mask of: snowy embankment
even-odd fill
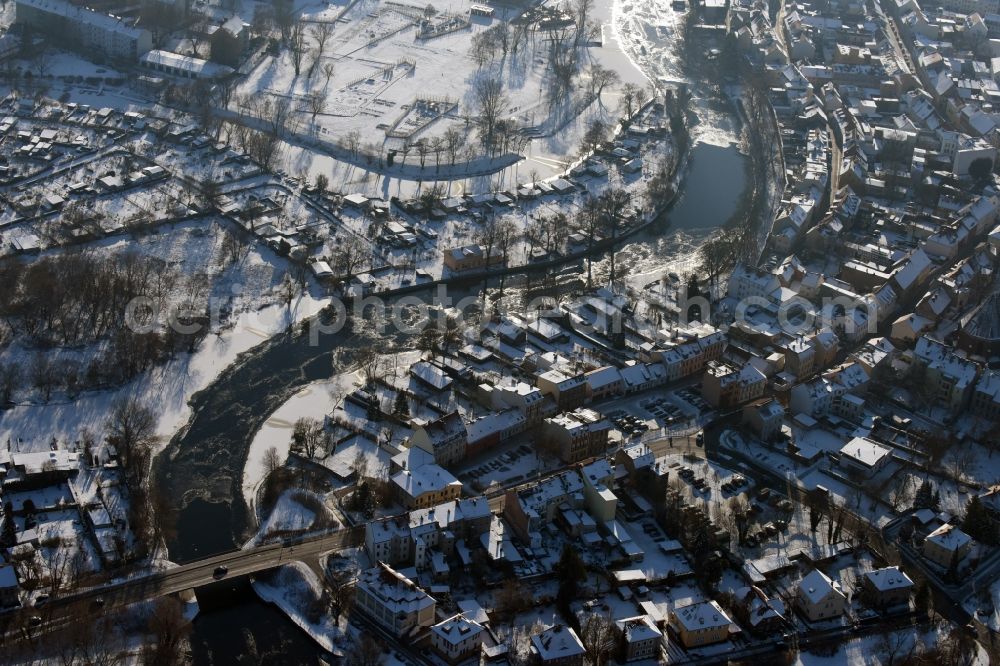
[[[84,429],[101,434],[116,401],[124,397],[134,397],[153,408],[158,416],[157,432],[159,441],[155,454],[162,450],[176,431],[186,423],[190,416],[189,400],[197,392],[207,387],[242,354],[288,328],[290,322],[299,322],[317,313],[327,301],[305,294],[288,308],[282,305],[272,305],[240,315],[233,326],[205,338],[194,353],[181,355],[119,388],[85,393],[69,403],[19,405],[4,412],[0,418],[0,441],[8,440],[26,448],[45,445],[54,438],[62,442],[78,441]]]
[[[243,474],[242,493],[250,509],[254,508],[257,491],[268,472],[264,460],[266,451],[272,447],[277,449],[280,460],[285,460],[289,454],[294,424],[300,418],[321,418],[331,412],[336,402],[352,390],[358,378],[354,372],[337,375],[329,380],[312,383],[295,394],[271,414],[255,435],[248,452],[247,462]]]
[[[258,579],[253,581],[252,587],[262,600],[276,605],[299,627],[327,652],[343,657],[343,651],[338,648],[338,643],[343,643],[346,635],[347,623],[342,617],[335,622],[321,606],[323,587],[316,574],[306,564],[294,562],[285,565],[274,571],[266,580]]]

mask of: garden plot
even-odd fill
[[[0,184],[16,178],[29,178],[48,169],[57,169],[63,166],[86,160],[91,151],[110,144],[109,137],[103,132],[79,126],[66,126],[35,119],[8,116],[0,119]]]

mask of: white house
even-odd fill
[[[800,580],[797,598],[799,608],[809,621],[813,622],[841,616],[847,607],[847,598],[838,582],[833,580],[818,570],[814,570]]]
[[[477,622],[467,618],[462,614],[457,614],[431,627],[431,644],[440,655],[450,662],[455,663],[480,651],[483,640],[484,627]]]

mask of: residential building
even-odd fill
[[[412,542],[408,522],[403,516],[398,516],[382,520],[370,521],[365,525],[366,534],[365,541],[366,551],[372,560],[386,563],[392,566],[408,563],[412,557]]]
[[[571,410],[583,404],[587,397],[587,386],[586,379],[582,376],[570,376],[557,369],[553,369],[539,375],[536,380],[536,384],[543,394],[553,397],[560,409],[565,410]]]
[[[605,523],[614,519],[617,509],[618,499],[611,488],[614,483],[614,474],[611,466],[605,459],[599,459],[585,466],[581,471],[581,476],[584,484],[583,489],[588,512],[596,523]]]
[[[759,438],[763,441],[769,441],[781,432],[781,428],[784,418],[784,409],[778,401],[768,398],[753,402],[744,406],[742,416],[742,422]]]
[[[782,629],[787,624],[785,606],[781,599],[768,597],[759,587],[751,586],[737,589],[733,592],[735,604],[734,613],[741,624],[757,635],[765,635]]]
[[[812,340],[800,337],[794,339],[787,343],[784,349],[785,361],[785,370],[789,372],[793,373],[799,377],[808,377],[816,366],[816,350]]]
[[[611,365],[588,372],[585,376],[587,397],[589,401],[599,400],[622,394],[625,387],[621,372]]]
[[[767,379],[765,375],[753,365],[748,363],[741,368],[737,368],[729,364],[718,362],[711,362],[703,376],[702,387],[702,397],[712,406],[725,408],[736,406],[761,397],[766,387]]]
[[[134,19],[132,22],[70,3],[65,0],[16,0],[16,22],[56,38],[60,46],[102,56],[114,60],[133,61],[152,49],[152,35],[148,30],[134,27]]]
[[[945,523],[925,537],[922,551],[925,558],[946,569],[961,561],[972,548],[972,538],[956,526]]]
[[[800,610],[810,622],[814,622],[842,616],[848,605],[847,597],[838,582],[832,579],[818,569],[814,570],[802,578],[799,584],[796,600]]]
[[[623,653],[627,662],[648,659],[659,660],[663,636],[662,632],[648,615],[642,615],[634,617],[619,619],[615,623],[620,633],[624,648]]]
[[[840,449],[840,466],[849,472],[858,474],[865,478],[870,478],[887,465],[893,459],[891,450],[867,438],[861,437],[854,437]]]
[[[877,607],[890,607],[908,602],[914,586],[913,581],[897,567],[893,566],[866,572],[861,580],[862,590],[872,604]]]
[[[922,380],[930,388],[933,398],[952,412],[956,413],[968,404],[977,375],[978,366],[971,361],[955,354],[952,350],[941,343],[924,336],[918,339],[913,352],[913,360],[915,367],[923,370],[924,374]]]
[[[219,79],[233,74],[235,70],[230,67],[191,56],[187,56],[163,50],[154,50],[149,51],[140,57],[140,62],[143,67],[153,72],[164,74],[177,78],[188,79]]]
[[[609,433],[613,425],[600,414],[590,409],[580,408],[573,411],[545,419],[543,429],[544,436],[565,463],[573,463],[602,454],[607,450]]]
[[[832,411],[845,410],[849,412],[855,408],[855,403],[843,400],[845,396],[863,394],[867,389],[869,376],[863,365],[857,362],[851,362],[829,371],[822,376],[808,382],[795,385],[790,392],[789,408],[792,412],[798,414],[806,414],[813,417],[823,416]]]
[[[770,272],[749,269],[742,265],[737,265],[729,278],[727,296],[739,299],[745,299],[752,297],[767,300],[772,300],[777,292],[781,287],[778,277]]]
[[[670,612],[670,623],[684,647],[689,649],[695,647],[722,642],[728,640],[730,633],[739,630],[715,600],[700,602],[676,608]]]
[[[529,424],[534,424],[555,413],[557,406],[553,398],[545,395],[540,388],[521,382],[511,385],[504,385],[492,386],[488,392],[492,407],[496,409],[513,408],[518,409],[525,417]]]
[[[973,390],[970,406],[971,414],[990,420],[1000,420],[1000,371],[994,370],[985,370]]]
[[[402,637],[416,630],[432,626],[435,620],[436,601],[408,578],[384,563],[380,563],[376,566],[360,573],[356,583],[355,603],[356,607],[393,635]]]
[[[460,497],[463,484],[444,468],[434,463],[422,465],[414,469],[404,469],[393,475],[391,479],[397,500],[400,504],[409,509],[429,507]]]
[[[575,470],[568,470],[560,474],[546,479],[531,487],[518,492],[512,489],[507,491],[504,503],[504,517],[520,540],[525,543],[540,542],[540,531],[545,524],[551,523],[555,520],[558,507],[564,503],[573,508],[579,508],[584,505],[583,482],[579,473]]]
[[[417,427],[412,436],[409,443],[410,447],[418,447],[432,454],[438,465],[447,466],[465,458],[467,443],[467,428],[458,412],[453,411],[443,416]]]
[[[543,666],[582,666],[586,652],[585,648],[574,630],[570,626],[556,625],[538,634],[531,637],[531,652]]]
[[[431,507],[411,510],[408,515],[396,516],[368,522],[365,527],[365,547],[370,558],[394,566],[412,564],[421,570],[427,567],[434,552],[451,554],[455,543],[460,540],[476,540],[489,529],[492,515],[488,501],[483,496],[445,502]]]
[[[481,648],[485,631],[484,627],[477,622],[467,618],[462,614],[457,614],[431,627],[431,644],[440,655],[450,663],[457,663],[473,655],[478,654]]]
[[[471,457],[481,454],[500,443],[526,430],[530,423],[521,411],[511,408],[506,410],[489,414],[472,422],[467,425],[468,440],[467,445],[467,455]]]

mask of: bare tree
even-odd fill
[[[504,218],[497,224],[496,242],[496,246],[504,262],[509,264],[510,260],[509,255],[513,245],[518,236],[518,231],[516,225],[508,219]],[[506,270],[500,274],[499,297],[503,297],[506,274]]]
[[[445,132],[443,136],[444,144],[445,149],[448,155],[450,164],[455,165],[458,154],[465,141],[465,137],[461,131],[454,127],[450,127]]]
[[[44,352],[38,352],[33,356],[30,371],[32,384],[38,390],[42,397],[44,402],[48,403],[51,398],[53,391],[58,384],[58,379],[55,366]]]
[[[335,247],[331,261],[331,266],[336,274],[345,278],[354,275],[371,257],[371,249],[365,241],[350,233]]]
[[[355,456],[351,466],[356,475],[356,479],[360,481],[367,477],[368,473],[368,462],[367,457],[363,451],[359,449]]]
[[[289,38],[289,47],[296,78],[299,76],[302,62],[306,51],[306,33],[303,21],[301,19],[294,21],[290,29]]]
[[[272,446],[265,451],[262,460],[262,462],[268,474],[271,474],[281,468],[283,463],[276,447]]]
[[[310,31],[310,35],[316,43],[314,54],[314,58],[309,73],[310,79],[322,57],[326,44],[333,33],[332,23],[322,22],[313,25]]]
[[[326,98],[324,94],[318,91],[314,91],[309,94],[307,98],[311,114],[312,121],[315,121],[317,115],[323,112],[325,105]]]
[[[314,459],[321,448],[329,442],[322,423],[313,418],[303,417],[296,421],[293,427],[292,442],[293,449],[309,460]]]
[[[587,616],[582,625],[580,639],[586,650],[589,662],[593,666],[604,666],[609,660],[616,646],[617,632],[616,626],[609,618],[599,614],[594,613]]]
[[[21,378],[21,373],[20,368],[15,362],[11,361],[0,365],[0,405],[5,405],[12,402],[15,392],[19,386]]]
[[[156,439],[157,418],[150,407],[133,396],[118,398],[112,407],[112,412],[106,424],[107,439],[114,447],[123,461],[126,474],[126,481],[130,484],[130,488],[138,486],[144,479],[146,470],[142,465],[144,460],[148,460],[148,451]]]
[[[631,194],[629,190],[610,188],[599,197],[599,206],[603,222],[613,245],[617,238],[626,219],[626,213],[631,204]],[[610,274],[609,281],[613,283],[616,278],[616,254],[612,245],[610,260]]]
[[[361,633],[355,637],[347,662],[351,666],[381,666],[385,660],[382,641],[372,634],[366,633]]]
[[[620,102],[623,113],[626,120],[630,120],[638,108],[639,104],[638,99],[641,88],[633,83],[626,83],[622,86]]]
[[[332,62],[324,63],[322,70],[324,77],[324,89],[328,88],[331,79],[336,70],[335,66]]]
[[[249,254],[252,245],[246,235],[234,229],[226,228],[223,233],[221,248],[221,252],[226,262],[231,265],[242,263]]]
[[[593,63],[588,69],[588,73],[590,80],[590,89],[591,93],[596,95],[597,99],[600,100],[604,89],[609,86],[613,86],[619,82],[620,78],[616,71],[604,67],[597,63]],[[580,0],[585,2],[590,0]]]
[[[142,663],[157,666],[173,666],[185,663],[184,645],[190,630],[190,624],[184,616],[181,602],[171,597],[161,597],[154,604],[146,625],[153,642],[144,648]]]
[[[477,121],[482,144],[489,150],[493,150],[497,138],[496,133],[499,122],[510,106],[504,90],[503,83],[499,78],[480,78],[473,87],[473,95],[479,114]]]

